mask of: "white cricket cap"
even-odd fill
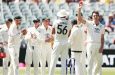
[[[70,13],[65,10],[66,9],[61,9],[57,14],[57,16],[62,17],[66,16],[66,18],[69,14]]]

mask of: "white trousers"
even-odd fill
[[[48,64],[48,68],[50,68],[51,55],[52,49],[51,44],[49,43],[45,43],[44,45],[43,43],[41,54],[41,60],[40,58],[41,62],[40,60],[41,66],[41,75],[46,75],[46,67],[45,69],[46,65],[46,60]]]
[[[75,61],[75,75],[85,75],[84,68],[85,63],[84,62],[85,59],[81,58],[83,57],[82,54],[83,53],[71,52],[72,56],[73,59],[74,57]],[[74,61],[72,61],[72,64],[74,64]]]
[[[87,49],[86,51],[86,46],[82,46],[84,47],[81,49],[83,49],[82,54],[82,67],[83,73],[86,73],[86,55]]]
[[[88,62],[87,75],[98,75],[96,74],[101,75],[102,67],[102,62],[103,64],[102,57],[102,53],[99,53],[99,48],[100,50],[101,44],[99,43],[88,43],[87,46],[87,50]]]
[[[3,75],[8,75],[8,64],[10,60],[10,58],[8,48],[7,46],[4,46],[4,51],[5,49],[6,56],[3,60]]]
[[[41,55],[40,51],[40,47],[38,46],[34,46],[34,49],[32,49],[32,46],[28,46],[26,52],[25,62],[26,64],[26,73],[27,75],[31,75],[30,71],[31,63],[32,65],[32,61],[33,59],[34,69],[34,75],[38,75],[38,69]]]
[[[57,44],[59,43],[54,43],[52,52],[51,59],[50,68],[49,75],[54,75],[56,65],[59,55],[61,55],[61,74],[59,75],[66,75],[66,59],[68,55],[68,49],[69,45],[67,44],[63,45]]]
[[[18,71],[19,69],[18,64],[19,66],[19,53],[20,47],[15,45],[15,46],[9,48],[9,53],[11,58],[11,62],[9,71],[9,75],[19,75]]]

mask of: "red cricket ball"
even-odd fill
[[[82,0],[81,2],[80,0],[79,4],[83,4]]]

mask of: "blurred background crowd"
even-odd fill
[[[32,25],[33,25],[33,18],[39,18],[41,19],[43,15],[45,15],[49,17],[49,25],[52,26],[54,20],[57,19],[58,19],[57,14],[57,12],[61,9],[65,9],[70,13],[68,17],[68,20],[73,20],[71,19],[75,18],[75,15],[78,11],[78,5],[79,1],[83,1],[84,2],[82,11],[83,15],[83,18],[88,20],[92,20],[92,14],[91,16],[92,11],[98,11],[100,14],[99,19],[100,23],[104,25],[105,27],[105,40],[104,49],[115,49],[115,0],[2,0],[2,4],[0,4],[0,13],[1,11],[0,18],[0,28],[2,28],[5,23],[5,19],[10,18],[12,18],[17,15],[21,15],[23,17],[21,25],[27,25],[28,27]],[[25,44],[23,41],[22,44],[22,46],[26,47],[23,44]],[[2,12],[3,10],[3,14]],[[4,15],[1,15],[2,14]]]

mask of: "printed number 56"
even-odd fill
[[[62,27],[62,25],[58,25],[58,30],[60,30],[56,32],[59,34],[63,33],[61,34],[66,35],[67,33],[67,28],[66,30],[67,26]]]

